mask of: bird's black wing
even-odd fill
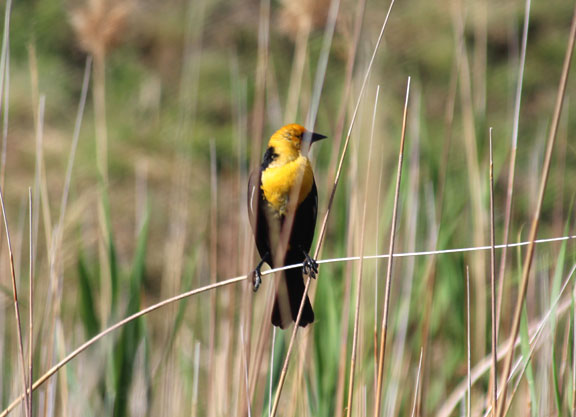
[[[300,249],[309,252],[313,241],[316,222],[318,201],[317,196],[317,189],[314,181],[311,190],[308,195],[297,208],[293,225],[290,242],[291,252]],[[300,258],[299,263],[304,256],[300,253],[293,254]]]
[[[261,188],[261,171],[257,169],[250,174],[248,189],[248,211],[250,222],[256,242],[256,246],[261,257],[272,267],[272,262],[269,231],[268,218],[266,211],[266,204],[263,198],[263,192]]]

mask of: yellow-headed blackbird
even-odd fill
[[[307,142],[311,144],[326,137],[309,131],[297,124],[289,124],[276,131],[270,139],[260,168],[251,173],[248,188],[248,211],[257,246],[261,259],[254,272],[254,290],[256,291],[261,281],[260,270],[264,261],[274,268],[274,261],[280,259],[275,252],[279,245],[285,220],[290,218],[289,210],[295,207],[292,226],[282,265],[303,263],[302,271],[298,269],[292,269],[285,271],[283,282],[281,280],[276,296],[272,316],[273,325],[284,328],[296,319],[305,288],[302,273],[315,277],[317,266],[315,260],[310,257],[309,253],[313,239],[317,213],[317,191],[310,162],[301,152],[301,147]],[[314,321],[314,313],[307,295],[299,325],[303,327]],[[290,204],[290,198],[298,198],[295,203]]]

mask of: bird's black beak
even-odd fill
[[[304,140],[310,142],[310,144],[326,138],[327,136],[318,133],[310,132],[306,132],[304,136]]]

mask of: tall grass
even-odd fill
[[[573,209],[575,153],[569,139],[575,128],[569,59],[570,6],[558,1],[530,6],[530,0],[499,5],[480,2],[398,3],[315,1],[231,3],[177,0],[167,3],[90,0],[69,6],[19,2],[6,4],[0,67],[3,138],[1,186],[6,226],[0,242],[0,415],[107,415],[282,416],[571,415],[576,407],[573,278],[575,266]],[[316,245],[321,267],[317,281],[306,279],[317,321],[304,329],[272,330],[270,314],[278,271],[266,271],[262,288],[254,294],[249,276],[257,261],[244,203],[248,173],[259,163],[267,137],[284,122],[298,122],[330,137],[310,150],[320,198]],[[405,137],[402,168],[397,173],[401,137]],[[409,76],[412,84],[408,108],[404,88]],[[562,241],[536,240],[565,236]]]

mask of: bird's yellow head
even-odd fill
[[[310,132],[302,126],[298,124],[289,124],[284,126],[274,133],[269,140],[268,147],[273,147],[276,153],[290,160],[299,157],[302,144],[306,141],[310,141],[311,144],[326,137],[326,136],[316,133]]]

